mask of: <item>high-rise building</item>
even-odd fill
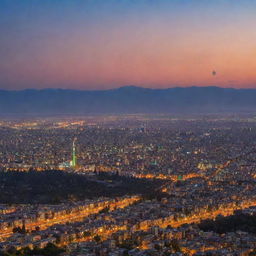
[[[72,168],[76,167],[77,163],[76,151],[76,147],[75,143],[76,139],[73,140],[72,150],[72,154],[71,167],[74,167]]]

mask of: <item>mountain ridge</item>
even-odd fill
[[[27,89],[18,91],[0,90],[0,113],[6,115],[11,114],[24,115],[30,114],[45,115],[63,115],[112,114],[161,113],[207,113],[230,112],[252,112],[256,111],[256,89],[249,89],[223,88],[215,86],[203,87],[198,87],[194,86],[188,87],[178,87],[162,89],[156,89],[134,86],[130,85],[113,89],[105,90],[84,90],[62,89]]]
[[[17,90],[0,89],[0,92],[14,92],[33,91],[71,91],[88,92],[92,92],[111,91],[127,89],[138,89],[156,91],[174,90],[179,89],[179,90],[194,89],[216,89],[225,90],[244,91],[256,91],[256,88],[237,88],[229,87],[209,86],[193,86],[183,87],[175,86],[177,87],[158,88],[154,88],[144,87],[132,85],[124,85],[126,86],[121,86],[116,88],[91,90],[92,89],[79,89],[59,88],[44,88],[40,89],[34,88],[29,88]]]

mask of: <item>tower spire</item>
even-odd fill
[[[77,163],[76,152],[76,143],[75,145],[76,137],[73,141],[72,150],[72,158],[71,165],[73,168],[76,167]]]

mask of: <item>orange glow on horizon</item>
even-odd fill
[[[25,19],[18,25],[14,22],[15,33],[7,30],[1,44],[5,50],[0,65],[0,83],[8,89],[37,88],[106,89],[128,85],[132,85],[155,88],[165,88],[179,86],[218,86],[225,87],[246,88],[255,87],[256,81],[256,53],[255,49],[256,35],[255,27],[256,21],[254,10],[248,3],[241,4],[231,1],[206,4],[198,1],[194,4],[164,1],[155,7],[145,3],[127,4],[104,5],[105,9],[100,10],[85,3],[83,8],[75,4],[62,12],[50,10],[53,14],[46,21],[39,8],[31,12],[31,16],[22,16],[22,12],[17,13]],[[41,20],[34,23],[30,20],[33,15],[39,15]],[[122,10],[123,14],[117,12],[113,13],[113,8]],[[211,74],[216,69],[216,75]],[[60,23],[56,22],[58,16]]]

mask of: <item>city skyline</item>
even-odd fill
[[[254,29],[256,22],[254,12],[256,1],[198,1],[120,1],[74,1],[64,0],[61,5],[56,1],[1,1],[0,7],[0,31],[5,36],[1,38],[0,89],[53,88],[95,90],[115,88],[126,85],[132,85],[153,88],[160,88],[198,86],[214,86],[238,88],[255,88],[255,75],[256,61],[254,47],[256,40],[256,33]]]

